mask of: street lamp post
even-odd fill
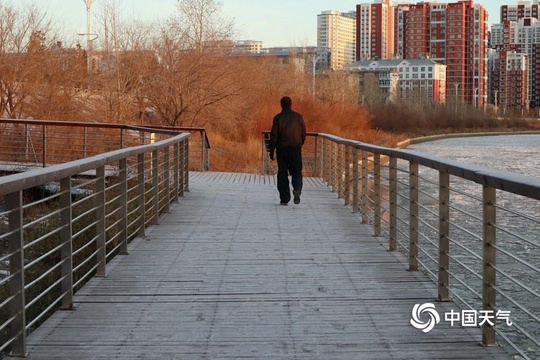
[[[478,94],[479,88],[475,88],[474,91],[474,97],[473,101],[475,109],[476,108],[478,108]]]
[[[91,38],[89,38],[87,48],[87,72],[88,86],[88,90],[91,90],[92,86],[92,45],[94,40],[98,38],[98,35],[94,33],[79,33],[76,35],[83,36],[88,36],[86,37],[94,36]]]
[[[97,34],[92,34],[91,29],[91,7],[94,1],[95,0],[83,0],[86,6],[87,14],[87,24],[86,33],[81,35],[86,35],[87,39],[87,66],[88,86],[89,91],[92,86],[92,63],[93,41],[97,38]],[[90,37],[94,35],[94,38]]]
[[[315,90],[316,72],[316,65],[318,61],[318,57],[315,53],[312,58],[312,66],[313,64],[312,73],[312,93],[313,99],[315,96]]]
[[[316,88],[316,66],[318,62],[318,61],[323,59],[323,54],[320,54],[314,53],[312,57],[312,94],[313,98],[315,98]]]

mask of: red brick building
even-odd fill
[[[513,51],[502,50],[495,55],[492,77],[493,81],[493,103],[499,108],[511,108],[526,109],[528,106],[527,100],[529,96],[528,92],[529,70],[529,60],[527,55]]]
[[[538,18],[539,8],[538,0],[535,0],[534,3],[528,2],[520,2],[516,5],[501,5],[501,15],[500,20],[501,22],[510,21],[517,21],[523,18]]]
[[[487,102],[488,78],[488,14],[486,8],[479,4],[475,4],[473,0],[463,0],[452,3],[421,2],[414,4],[397,4],[394,10],[396,35],[394,43],[397,54],[403,54],[404,58],[409,59],[428,58],[447,65],[447,93],[452,94],[461,101],[482,106]]]
[[[394,53],[394,14],[393,7],[390,0],[376,0],[371,3],[358,4],[356,7],[356,60],[387,59],[391,59]]]
[[[526,102],[526,108],[535,108],[540,106],[540,21],[533,17],[526,17],[513,21],[507,20],[499,24],[492,24],[490,46],[497,51],[505,51],[509,52],[513,51],[517,53],[526,55],[528,60],[528,81],[524,84],[528,89],[528,98]],[[497,78],[492,78],[492,93],[494,94],[498,85]],[[490,96],[494,101],[494,95]]]

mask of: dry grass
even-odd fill
[[[262,132],[270,130],[273,117],[280,111],[279,100],[283,95],[290,95],[293,99],[293,109],[303,114],[308,132],[319,132],[332,134],[361,141],[389,146],[393,146],[399,141],[407,137],[404,135],[397,135],[373,129],[370,125],[371,115],[367,110],[354,104],[340,103],[329,103],[314,99],[310,95],[300,94],[273,94],[259,97],[259,101],[244,111],[242,123],[233,131],[226,133],[221,125],[217,131],[213,126],[209,130],[209,134],[212,145],[211,166],[214,171],[259,172],[261,164],[262,143],[261,136]]]
[[[533,128],[536,126],[521,119],[496,120],[492,117],[473,111],[464,112],[459,116],[448,111],[448,108],[428,106],[421,107],[404,104],[387,106],[370,109],[353,104],[324,102],[302,93],[282,94],[273,91],[259,96],[249,105],[243,106],[241,119],[232,130],[220,125],[218,132],[214,126],[208,129],[213,148],[211,170],[256,173],[260,171],[262,150],[261,133],[270,129],[273,116],[280,111],[279,102],[280,96],[289,95],[293,100],[293,109],[303,114],[309,132],[326,133],[379,145],[393,147],[400,141],[412,137],[445,133],[512,130]]]
[[[252,137],[241,143],[237,141],[229,139],[218,133],[209,134],[212,147],[211,154],[211,167],[212,171],[242,172],[245,173],[257,173],[261,165],[261,141],[260,137]]]

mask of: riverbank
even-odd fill
[[[482,137],[488,136],[523,135],[529,135],[540,134],[540,130],[533,131],[508,131],[486,132],[478,132],[456,133],[452,133],[433,135],[424,136],[411,138],[398,142],[396,145],[397,148],[406,148],[410,146],[410,145],[450,138]]]

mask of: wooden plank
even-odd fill
[[[135,239],[129,246],[129,255],[116,257],[108,265],[108,277],[92,279],[74,298],[76,311],[60,311],[29,336],[29,359],[204,359],[270,358],[322,359],[510,359],[501,348],[482,348],[480,329],[454,327],[442,322],[427,335],[409,325],[412,307],[417,303],[436,302],[436,286],[421,273],[407,271],[407,260],[402,254],[387,252],[381,239],[371,237],[373,229],[360,223],[358,218],[318,180],[307,178],[301,205],[279,206],[274,176],[209,173],[193,175],[190,192],[155,226],[150,228],[145,239]],[[436,303],[441,313],[457,308],[453,303]]]

